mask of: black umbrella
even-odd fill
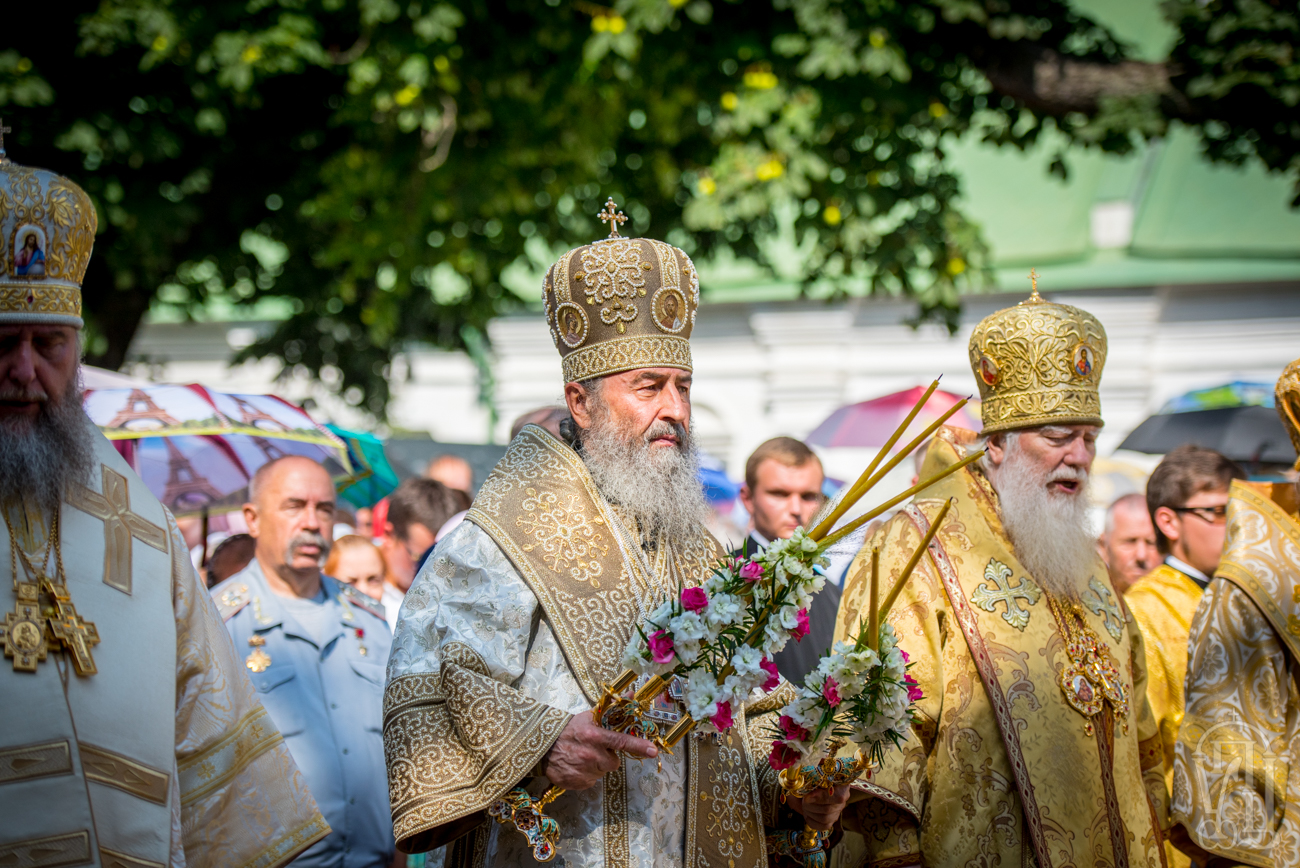
[[[1296,453],[1276,412],[1272,407],[1252,406],[1232,407],[1155,415],[1148,418],[1125,439],[1119,448],[1152,454],[1164,454],[1181,445],[1188,443],[1215,450],[1238,462],[1292,464],[1296,459]]]

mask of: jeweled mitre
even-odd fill
[[[968,347],[970,360],[981,395],[984,433],[1051,424],[1103,424],[1098,390],[1107,353],[1107,336],[1098,318],[1078,308],[1041,299],[1036,290],[1028,300],[985,317],[973,331]]]
[[[1300,455],[1300,358],[1288,364],[1277,381],[1275,388],[1275,406],[1296,452]],[[1300,457],[1295,464],[1296,469],[1300,469]]]
[[[89,196],[73,182],[51,171],[23,166],[6,159],[0,138],[0,264],[0,324],[54,324],[81,327],[81,286],[91,255],[97,227],[97,215]]]
[[[699,282],[691,259],[681,250],[658,240],[619,237],[614,230],[608,238],[566,252],[548,271],[544,284],[545,308],[551,335],[560,354],[565,382],[577,382],[639,368],[666,367],[693,370],[689,341],[699,303]]]

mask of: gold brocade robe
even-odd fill
[[[486,818],[485,809],[522,782],[537,796],[549,785],[535,768],[573,715],[592,709],[605,684],[621,674],[621,656],[637,624],[669,595],[705,579],[722,551],[703,527],[693,539],[640,541],[598,492],[577,453],[536,426],[526,426],[485,482],[465,522],[441,542],[407,594],[396,622],[385,701],[385,744],[398,849],[415,852],[447,844],[447,865],[503,866],[535,864],[521,834]],[[737,713],[735,729],[718,736],[695,733],[657,763],[627,759],[597,785],[582,792],[566,793],[546,809],[561,824],[560,855],[568,866],[689,866],[693,868],[755,868],[766,865],[764,827],[777,811],[776,779],[766,760],[768,741],[759,730],[758,714],[781,707],[788,687]]]
[[[1058,680],[1068,661],[1064,640],[1046,596],[1021,566],[1001,528],[995,494],[982,474],[970,467],[938,483],[870,538],[849,572],[835,635],[844,639],[867,613],[870,550],[880,547],[880,587],[890,588],[946,498],[957,500],[889,616],[925,696],[918,704],[920,721],[900,750],[890,752],[867,786],[876,798],[850,805],[844,825],[863,837],[845,836],[854,858],[841,857],[839,864],[959,866],[1159,866],[1162,861],[1163,772],[1156,726],[1144,701],[1144,662],[1140,636],[1111,588],[1104,565],[1097,558],[1088,584],[1079,588],[1087,623],[1117,663],[1119,687],[1128,698],[1128,713],[1114,720],[1106,710],[1093,717],[1094,732],[1085,731],[1086,718],[1067,702]],[[946,427],[935,437],[920,475],[927,477],[964,456],[967,435]]]
[[[1123,598],[1143,634],[1147,667],[1147,699],[1159,729],[1164,759],[1167,785],[1172,788],[1174,746],[1184,711],[1184,684],[1187,668],[1189,631],[1193,616],[1203,594],[1202,588],[1190,577],[1165,562],[1134,584]],[[1166,842],[1166,855],[1171,868],[1188,868],[1191,859]]]
[[[1300,692],[1297,688],[1297,655],[1300,650],[1300,534],[1295,485],[1233,482],[1230,490],[1224,555],[1191,624],[1185,712],[1175,747],[1171,816],[1200,848],[1229,861],[1270,868],[1300,865]]]
[[[15,671],[9,658],[0,663],[0,866],[208,866],[224,868],[280,866],[330,832],[275,726],[259,702],[212,601],[198,579],[175,522],[98,430],[91,429],[97,460],[87,485],[73,485],[62,503],[59,536],[67,588],[78,615],[95,625],[100,641],[91,649],[97,674],[77,675],[66,652],[52,649],[34,673]],[[51,531],[46,517],[15,498],[2,504],[22,550],[39,569]],[[9,534],[0,522],[0,587],[6,612],[14,612]],[[32,578],[18,556],[21,581]]]

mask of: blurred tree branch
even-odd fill
[[[30,4],[11,10],[7,25],[43,37],[0,52],[0,109],[16,131],[7,139],[12,159],[61,171],[85,186],[100,210],[102,227],[84,290],[91,360],[117,368],[149,306],[163,303],[197,315],[215,300],[246,306],[268,297],[288,300],[293,313],[239,358],[274,357],[288,370],[308,371],[377,416],[386,410],[393,356],[415,342],[470,349],[484,359],[487,321],[536,301],[535,275],[564,248],[598,236],[594,212],[612,194],[631,218],[630,233],[664,238],[699,256],[724,246],[834,295],[871,292],[916,297],[922,316],[956,324],[960,289],[980,286],[990,269],[980,233],[958,208],[959,183],[946,164],[945,144],[962,136],[1025,149],[1053,130],[1071,142],[1122,154],[1179,120],[1199,131],[1211,159],[1256,160],[1300,178],[1300,67],[1295,6],[1283,0],[1166,0],[1162,8],[1179,35],[1168,59],[1146,63],[1066,0],[620,0],[610,5],[553,0],[158,0],[74,0],[57,20]]]

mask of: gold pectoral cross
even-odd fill
[[[0,626],[0,643],[5,657],[12,658],[15,671],[36,672],[38,662],[47,659],[48,649],[45,627],[46,619],[41,613],[39,601],[39,586],[33,582],[18,582],[17,586],[18,596],[14,611],[6,614],[4,621]]]
[[[54,636],[62,642],[64,648],[71,657],[76,673],[83,676],[93,675],[98,673],[90,648],[100,642],[98,631],[94,624],[86,621],[76,611],[69,598],[57,602],[57,615],[49,619],[50,628]]]

